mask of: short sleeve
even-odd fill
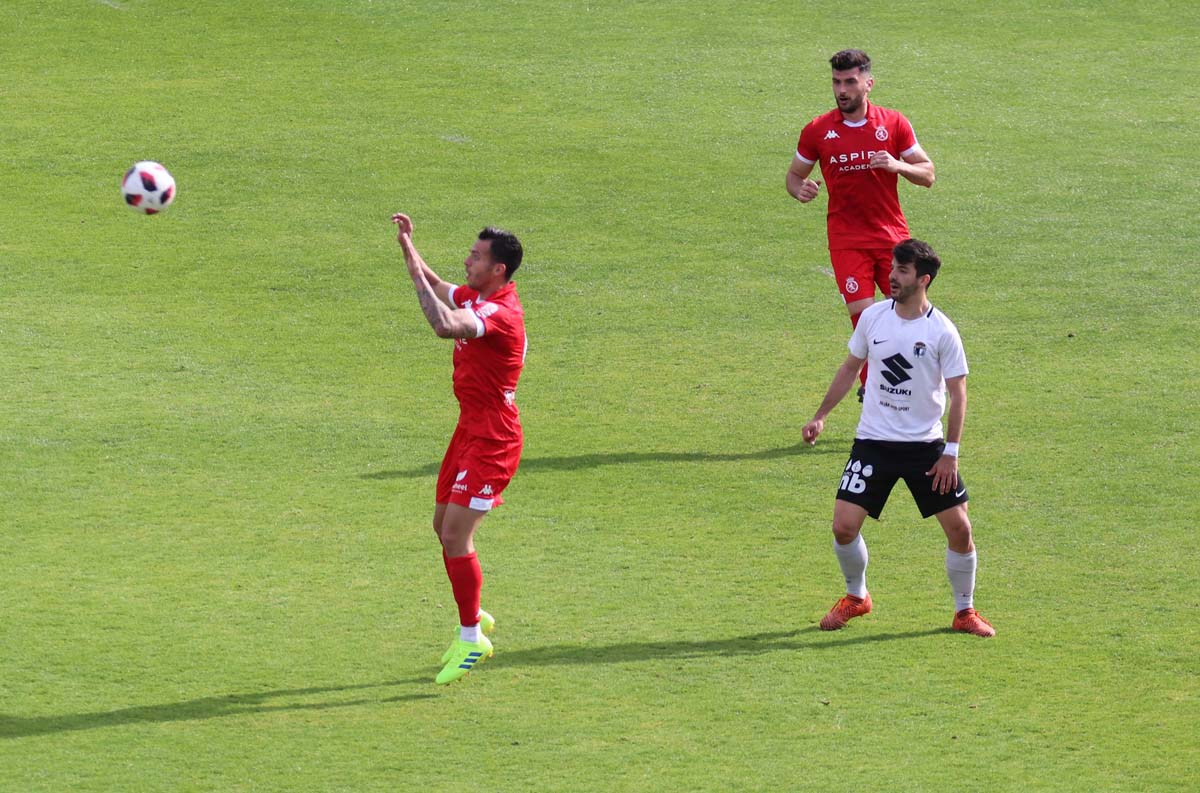
[[[806,163],[813,164],[818,163],[820,156],[817,147],[817,136],[814,129],[814,122],[809,122],[802,130],[798,142],[796,152],[797,156]]]
[[[481,329],[479,336],[489,336],[493,337],[514,335],[514,324],[512,311],[500,304],[488,302],[474,312],[480,323]]]
[[[899,115],[897,119],[896,140],[897,149],[902,157],[907,154],[918,145],[918,142],[910,122],[905,116]]]
[[[867,360],[869,347],[866,328],[867,322],[860,321],[866,317],[861,317],[850,338],[848,343],[849,351],[854,357]]]
[[[950,324],[942,335],[939,345],[939,359],[943,378],[952,378],[968,375],[968,366],[961,338],[955,326]]]

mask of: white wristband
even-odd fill
[[[954,442],[952,443],[946,443],[942,454],[945,455],[957,458],[959,455],[959,442]]]

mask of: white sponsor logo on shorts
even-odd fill
[[[863,466],[859,460],[851,460],[847,464],[839,489],[855,494],[864,493],[867,485],[865,480],[873,474],[873,468],[870,464]]]
[[[849,294],[856,294],[859,290],[859,285],[856,279],[852,277],[847,277],[845,284],[845,291]]]

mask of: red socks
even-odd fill
[[[482,572],[475,552],[459,557],[449,558],[443,549],[443,558],[458,609],[461,625],[469,627],[478,624],[482,583]]]

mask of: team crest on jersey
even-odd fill
[[[847,277],[845,284],[845,290],[847,294],[856,294],[859,290],[859,285],[857,281],[854,277]]]
[[[883,127],[877,127],[875,131],[875,136],[877,140],[882,141],[886,141],[889,136],[887,129]]]
[[[913,345],[913,355],[917,358],[921,358],[925,356],[927,352],[927,348],[924,342],[918,341]]]
[[[476,305],[475,312],[481,319],[486,319],[497,312],[500,308],[499,304],[491,303],[480,303]]]

